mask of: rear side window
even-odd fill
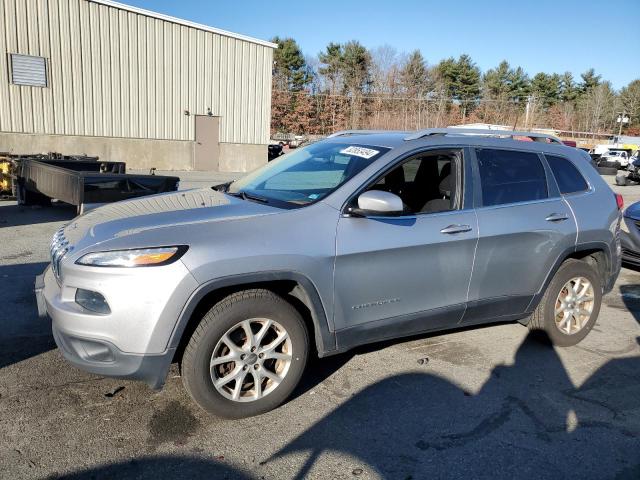
[[[545,155],[546,158],[557,182],[559,189],[562,194],[568,194],[585,191],[588,189],[588,184],[584,178],[573,164],[568,160],[562,157],[549,155]]]
[[[546,177],[544,168],[537,154],[528,152],[487,149],[477,149],[477,155],[482,187],[483,206],[488,206],[531,201],[548,198]]]

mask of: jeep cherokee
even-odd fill
[[[210,188],[181,191],[111,204],[79,216],[56,233],[51,244],[51,265],[35,283],[40,312],[51,316],[54,339],[66,360],[82,369],[102,375],[143,380],[156,389],[162,387],[171,362],[179,362],[185,387],[195,401],[208,412],[233,419],[263,413],[283,403],[298,384],[311,351],[322,358],[376,341],[493,322],[517,321],[545,332],[556,346],[572,346],[582,340],[597,321],[602,295],[612,289],[620,268],[621,197],[616,197],[580,150],[562,145],[556,137],[519,132],[431,129],[411,133],[363,131],[346,131],[289,153],[234,182]]]

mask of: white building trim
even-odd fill
[[[170,16],[110,0],[89,0],[91,2],[115,8],[150,17],[209,32],[236,39],[245,41],[272,48],[278,48],[277,44],[224,30]]]

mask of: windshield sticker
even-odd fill
[[[309,193],[308,198],[312,200],[316,200],[321,195],[317,194],[310,194]]]
[[[362,147],[356,146],[350,146],[340,151],[341,154],[351,155],[361,157],[367,159],[369,159],[380,153],[378,150]]]

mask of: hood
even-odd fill
[[[624,212],[624,216],[630,218],[634,220],[640,220],[640,202],[636,202],[636,203],[630,205]]]
[[[90,245],[143,232],[171,227],[177,227],[200,223],[205,223],[235,220],[254,216],[278,213],[283,211],[266,205],[234,198],[209,188],[198,189],[167,193],[118,202],[95,209],[71,221],[64,229],[64,236],[76,251]]]

